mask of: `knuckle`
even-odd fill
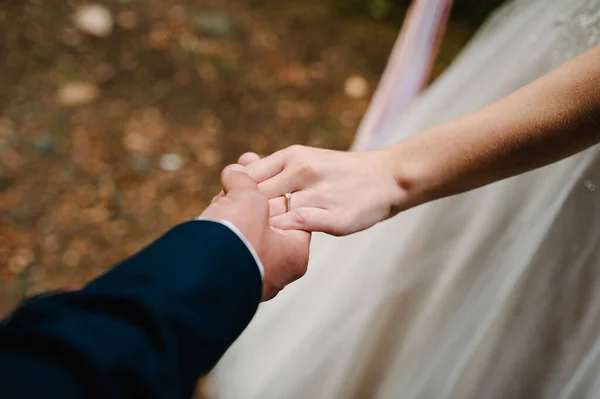
[[[295,144],[288,147],[290,151],[294,152],[298,152],[302,151],[305,147],[302,145],[299,144]]]
[[[301,156],[305,149],[305,147],[301,145],[297,144],[296,144],[287,148],[286,150],[290,156],[291,155],[293,157],[297,157]]]
[[[294,224],[298,226],[302,226],[306,224],[306,219],[304,213],[301,209],[292,209],[290,212],[292,219],[293,217]]]
[[[315,166],[314,166],[310,164],[304,164],[302,165],[301,165],[297,168],[296,173],[304,179],[309,180],[313,180],[317,178],[318,176],[318,172]]]

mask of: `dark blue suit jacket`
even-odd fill
[[[30,300],[0,325],[0,397],[5,398],[191,398],[198,378],[210,370],[247,325],[255,313],[261,297],[262,280],[254,259],[244,243],[227,227],[214,222],[192,221],[178,226],[136,255],[120,264],[79,291],[51,295]]]

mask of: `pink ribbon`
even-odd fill
[[[370,105],[360,124],[351,150],[363,150],[377,148],[393,133],[393,128],[426,85],[446,27],[453,0],[413,0],[393,49],[387,65]]]

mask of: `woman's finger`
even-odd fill
[[[323,204],[319,204],[315,203],[314,197],[310,191],[303,190],[296,192],[292,193],[292,197],[291,202],[292,209],[298,208],[309,207],[322,207]],[[286,213],[286,200],[284,196],[275,197],[269,200],[269,214],[271,218]]]
[[[293,209],[289,212],[270,218],[270,226],[284,230],[302,230],[314,232],[322,232],[334,235],[343,235],[344,233],[338,225],[334,216],[330,211],[320,208],[305,207],[301,208]]]
[[[259,155],[253,152],[246,152],[240,156],[238,160],[238,164],[245,166],[249,165],[255,162],[260,160],[260,159]]]
[[[293,172],[288,168],[275,176],[259,184],[260,191],[270,199],[283,195],[288,192],[293,193],[302,189],[303,182],[302,176],[297,173]]]
[[[286,161],[286,156],[284,151],[280,151],[251,163],[246,166],[246,171],[258,184],[277,175],[284,169]]]

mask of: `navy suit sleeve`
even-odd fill
[[[78,291],[51,295],[30,300],[14,312],[0,327],[0,386],[2,397],[11,398],[189,398],[193,393],[197,379],[210,370],[252,319],[259,303],[262,289],[261,276],[253,257],[243,242],[230,230],[221,224],[205,221],[194,221],[177,226],[151,245]]]

